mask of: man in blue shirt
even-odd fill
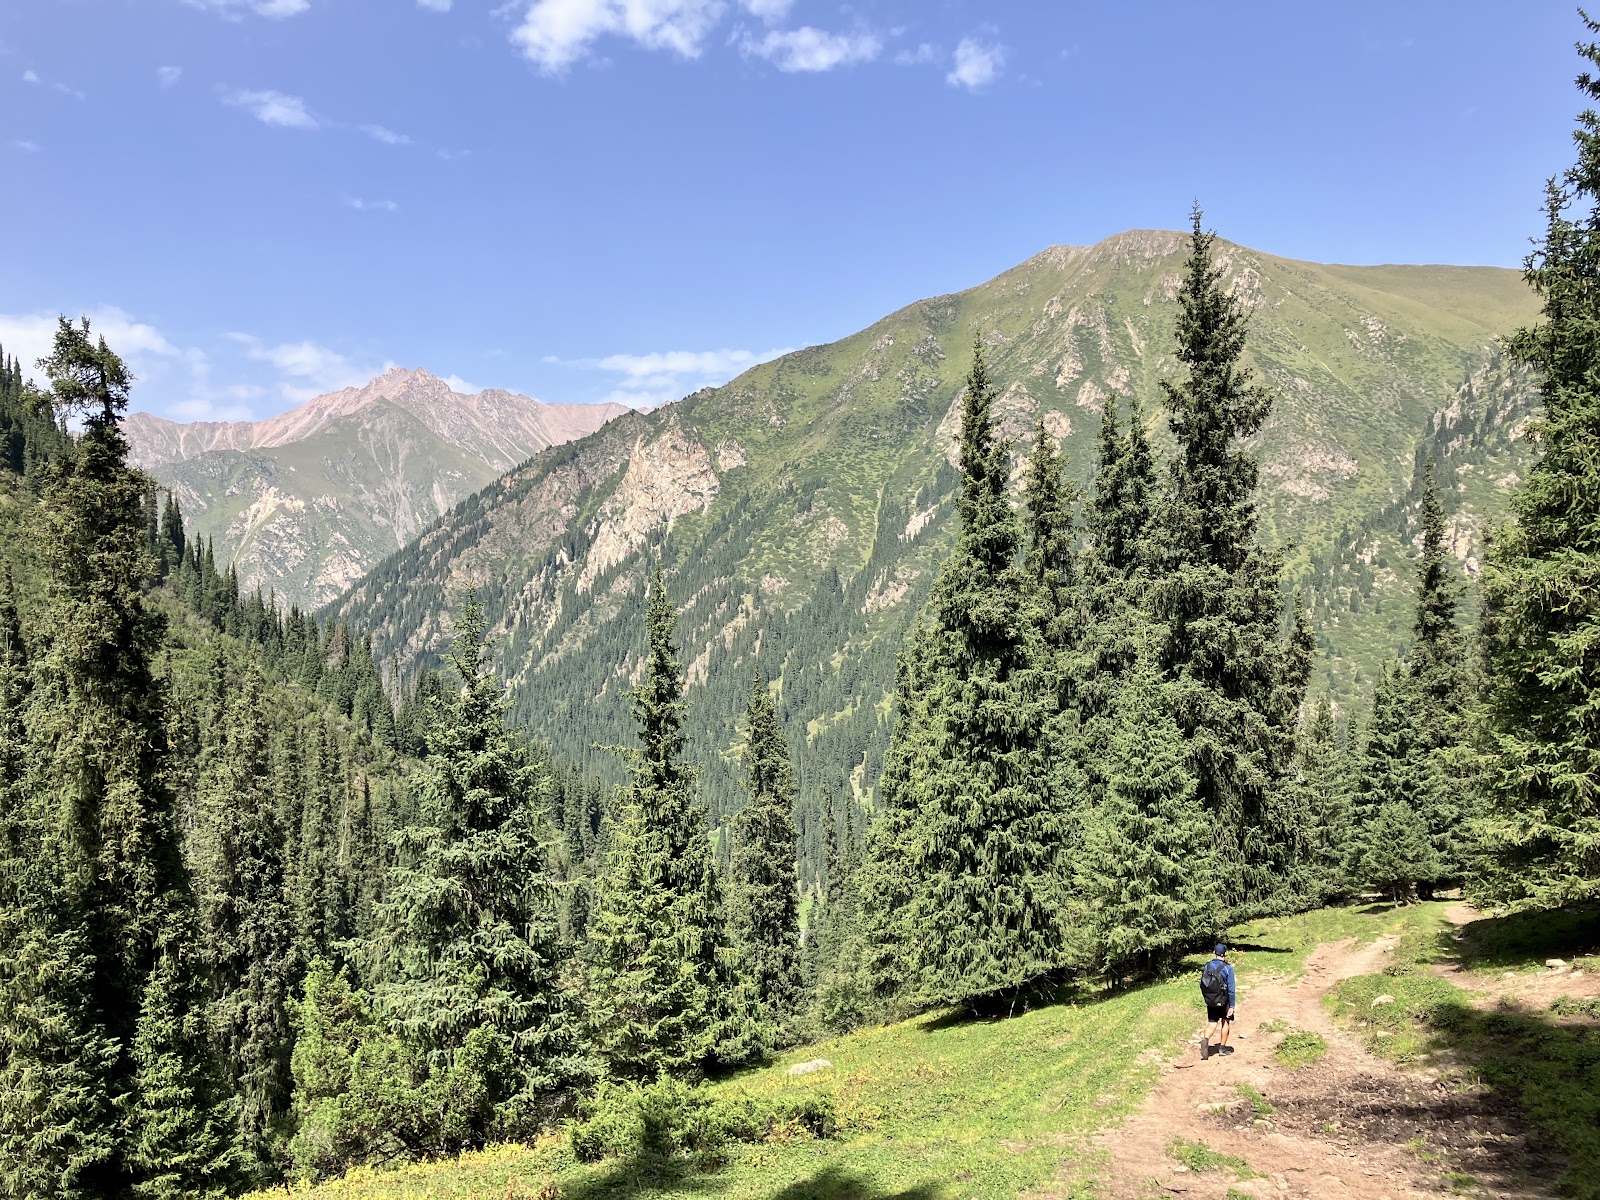
[[[1214,956],[1202,970],[1200,982],[1202,996],[1206,1006],[1208,1024],[1201,1041],[1201,1056],[1204,1061],[1213,1053],[1232,1054],[1232,1048],[1227,1044],[1235,1014],[1236,1000],[1235,972],[1227,961],[1228,945],[1219,942],[1215,947]],[[1211,1046],[1212,1039],[1216,1040],[1215,1051]]]

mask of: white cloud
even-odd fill
[[[983,42],[971,37],[962,39],[956,48],[953,67],[946,77],[946,82],[950,85],[976,90],[983,88],[999,76],[1003,69],[1005,60],[1005,49],[997,44]]]
[[[356,211],[380,211],[392,213],[399,211],[399,205],[394,201],[385,199],[369,200],[356,197],[348,197],[344,200],[346,206]]]
[[[933,62],[938,56],[938,50],[933,44],[923,42],[914,49],[901,50],[894,56],[894,62],[898,65],[921,65]]]
[[[231,20],[239,20],[246,12],[272,19],[279,19],[298,15],[309,10],[310,6],[309,0],[185,0],[192,7],[212,12]]]
[[[774,23],[784,19],[793,5],[794,0],[741,0],[742,7],[751,14],[768,23]]]
[[[465,395],[475,395],[485,390],[484,388],[468,381],[456,374],[450,374],[443,377],[443,381],[454,392]]]
[[[182,73],[182,68],[174,66],[162,66],[157,69],[157,77],[161,87],[168,88],[175,86],[180,80]]]
[[[417,0],[418,7],[437,13],[445,13],[450,11],[452,6],[452,0]]]
[[[748,368],[790,352],[786,349],[774,349],[761,354],[737,348],[705,351],[672,351],[642,354],[615,354],[596,359],[565,360],[555,356],[545,356],[544,361],[549,364],[601,371],[619,376],[617,387],[599,399],[635,407],[650,407],[676,400],[703,387],[721,385]]]
[[[23,82],[34,85],[39,85],[42,81],[38,74],[31,69],[26,69],[22,74],[21,78]]]
[[[232,333],[227,336],[243,347],[247,358],[270,365],[283,376],[278,385],[279,395],[295,405],[323,394],[343,388],[361,386],[380,374],[383,368],[358,364],[342,353],[311,341],[268,345],[250,334]]]
[[[376,124],[365,124],[360,127],[361,132],[374,139],[387,145],[399,146],[410,145],[412,140],[409,136]]]
[[[38,153],[41,147],[36,143],[30,140],[24,139],[13,139],[8,143],[11,148],[24,153]]]
[[[703,41],[725,12],[724,0],[533,0],[510,39],[545,74],[558,74],[587,56],[594,42],[604,37],[619,36],[650,50],[669,50],[685,58],[698,58]]]
[[[874,60],[881,51],[882,43],[878,37],[870,33],[842,34],[830,33],[807,25],[793,30],[770,31],[759,40],[747,38],[740,44],[745,53],[767,59],[784,72],[824,72],[838,67]]]
[[[101,306],[88,311],[92,336],[104,337],[109,347],[126,361],[136,380],[132,396],[137,407],[147,408],[154,397],[163,411],[188,419],[228,419],[249,414],[246,402],[262,391],[245,384],[216,390],[211,384],[211,362],[203,350],[176,345],[157,328],[114,306]],[[0,314],[0,345],[21,362],[25,374],[46,383],[34,363],[51,351],[58,323],[58,314],[50,312],[10,315]]]
[[[303,99],[273,90],[237,90],[224,95],[224,103],[248,109],[259,121],[272,126],[313,130],[320,128],[320,122],[308,109]]]

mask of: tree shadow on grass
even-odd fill
[[[1502,917],[1485,917],[1441,934],[1440,950],[1465,970],[1491,970],[1537,963],[1549,957],[1600,956],[1600,903],[1585,903],[1559,909],[1523,912]]]
[[[561,1184],[558,1193],[560,1200],[623,1200],[656,1196],[670,1191],[676,1195],[688,1193],[712,1196],[723,1193],[735,1182],[734,1167],[708,1173],[684,1158],[663,1159],[646,1155],[636,1155],[614,1162],[597,1178]],[[838,1166],[823,1166],[812,1175],[769,1193],[769,1200],[940,1200],[944,1191],[933,1184],[923,1184],[893,1192],[884,1191],[861,1176]]]
[[[923,1184],[891,1193],[883,1191],[854,1173],[835,1166],[827,1166],[808,1179],[798,1181],[773,1194],[770,1200],[939,1200],[943,1190],[931,1184]]]
[[[1236,952],[1274,954],[1294,954],[1293,948],[1285,946],[1273,946],[1249,942],[1238,941],[1228,943],[1230,954]]]

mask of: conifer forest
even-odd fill
[[[1337,557],[1303,561],[1264,515],[1262,439],[1283,396],[1252,356],[1257,322],[1198,206],[1190,216],[1157,403],[1109,392],[1069,450],[1041,413],[1020,433],[1007,416],[999,339],[965,326],[951,453],[896,497],[890,530],[941,504],[945,541],[888,637],[873,631],[884,560],[828,564],[817,600],[701,652],[683,630],[721,566],[674,549],[670,523],[600,586],[514,619],[505,580],[440,585],[449,636],[404,638],[403,598],[306,608],[243,574],[134,454],[123,426],[139,384],[94,319],[61,317],[38,364],[0,355],[0,1197],[63,1200],[174,1200],[297,1186],[566,1133],[577,1161],[602,1155],[612,1114],[648,1096],[692,1114],[695,1090],[808,1044],[924,1014],[998,1022],[1066,993],[1119,995],[1167,978],[1250,922],[1358,903],[1405,909],[1447,894],[1496,914],[1589,912],[1600,899],[1600,116],[1582,113],[1573,165],[1553,179],[1525,275],[1539,314],[1495,349],[1538,397],[1508,515],[1470,571],[1452,548],[1450,462],[1421,454],[1400,574],[1407,598],[1368,687],[1332,690],[1321,621],[1349,602]],[[625,597],[627,620],[597,615],[582,657],[536,639],[588,619],[573,597]],[[371,577],[394,582],[426,556],[403,548]],[[476,497],[442,518],[438,529],[474,529]],[[715,535],[726,548],[751,537],[741,510]],[[806,1108],[783,1118],[821,1131],[831,1118]],[[541,450],[556,471],[579,451]]]

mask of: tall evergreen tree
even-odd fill
[[[1317,697],[1300,732],[1294,778],[1288,791],[1291,798],[1292,825],[1295,835],[1291,868],[1299,877],[1293,883],[1293,891],[1311,905],[1325,904],[1347,893],[1346,857],[1352,838],[1349,762],[1335,725],[1332,707],[1326,695]]]
[[[532,1129],[539,1101],[575,1072],[570,1022],[559,983],[559,910],[547,861],[542,810],[547,780],[513,742],[505,723],[506,702],[501,682],[491,668],[482,607],[469,593],[447,659],[460,685],[440,700],[428,728],[426,768],[419,789],[422,822],[400,830],[394,838],[399,858],[377,918],[387,981],[376,993],[380,1013],[400,1039],[445,1068],[455,1067],[475,1035],[474,1054],[483,1054],[482,1038],[491,1036],[501,1049],[489,1059],[513,1063],[510,1080],[495,1080],[488,1092],[495,1116],[476,1141]]]
[[[749,1033],[752,1052],[762,1053],[789,1040],[802,997],[800,959],[799,894],[796,853],[797,835],[794,817],[797,789],[788,746],[765,677],[758,669],[753,682],[747,711],[748,731],[744,761],[749,799],[733,824],[728,925],[736,957],[739,989],[747,995],[753,1025]]]
[[[1600,591],[1594,584],[1600,573],[1600,385],[1593,368],[1600,352],[1600,114],[1588,107],[1577,118],[1577,162],[1546,185],[1546,231],[1526,261],[1526,278],[1542,300],[1543,322],[1516,332],[1506,344],[1512,359],[1539,369],[1545,413],[1531,431],[1541,455],[1511,499],[1514,521],[1492,544],[1485,568],[1485,625],[1488,671],[1488,804],[1476,827],[1489,853],[1480,893],[1502,903],[1552,905],[1600,896]],[[1600,41],[1578,46],[1587,67],[1576,83],[1589,102],[1600,98]],[[1600,34],[1600,24],[1584,15],[1587,34]]]
[[[1248,311],[1224,286],[1222,269],[1213,262],[1214,234],[1204,232],[1198,208],[1193,215],[1191,250],[1179,296],[1177,359],[1185,371],[1176,383],[1162,382],[1176,445],[1160,519],[1163,546],[1152,610],[1164,628],[1163,667],[1174,684],[1174,714],[1187,739],[1199,797],[1217,824],[1225,902],[1236,914],[1274,903],[1279,883],[1269,864],[1280,855],[1259,843],[1269,827],[1266,811],[1291,764],[1298,703],[1285,704],[1284,671],[1289,665],[1280,634],[1279,558],[1259,544],[1255,500],[1259,465],[1245,440],[1257,433],[1271,410],[1271,398],[1244,364]]]
[[[0,1025],[19,1013],[50,1014],[8,1057],[11,1072],[53,1072],[80,1082],[70,1115],[53,1116],[12,1093],[0,1101],[0,1137],[9,1147],[31,1145],[39,1152],[38,1178],[56,1181],[40,1194],[115,1193],[153,1183],[152,1166],[140,1153],[165,1118],[159,1104],[139,1095],[139,1081],[172,1054],[198,1088],[209,1067],[191,1055],[193,1013],[175,999],[172,1019],[154,1031],[142,1024],[151,977],[165,958],[180,978],[193,978],[194,910],[174,824],[172,798],[165,787],[164,692],[151,667],[162,640],[162,621],[142,597],[153,570],[143,520],[147,478],[129,467],[118,421],[128,399],[130,378],[121,360],[88,327],[61,320],[51,355],[42,360],[57,408],[81,421],[82,431],[69,452],[53,464],[38,511],[37,545],[45,573],[45,623],[53,635],[34,665],[25,723],[29,762],[27,783],[37,840],[38,921],[28,933],[42,964],[32,982],[13,974],[21,989],[8,989]],[[174,1185],[200,1194],[214,1183],[204,1162],[181,1167]],[[40,992],[44,975],[54,975],[54,993]]]
[[[909,818],[908,839],[878,847],[908,853],[907,861],[887,867],[909,877],[904,923],[915,998],[930,1003],[963,1002],[1027,984],[1060,964],[1062,808],[1046,773],[1044,724],[1053,705],[1047,695],[1035,589],[1023,565],[1021,528],[1008,493],[1010,447],[994,435],[994,390],[977,343],[962,398],[960,528],[953,553],[939,576],[930,605],[925,675],[893,735],[909,768],[884,777],[887,807]]]
[[[286,895],[285,839],[272,786],[268,722],[263,697],[264,682],[259,664],[252,656],[229,696],[221,725],[222,747],[200,783],[200,850],[196,857],[196,882],[212,986],[212,1023],[221,1057],[230,1070],[236,1105],[240,1148],[252,1161],[259,1177],[270,1171],[269,1133],[288,1108],[291,1040],[287,1002],[294,982],[293,935]]]
[[[1118,695],[1115,730],[1108,747],[1105,781],[1087,825],[1074,890],[1081,913],[1073,928],[1087,933],[1087,961],[1115,981],[1143,976],[1185,954],[1199,936],[1219,928],[1219,910],[1211,820],[1199,802],[1182,735],[1167,709],[1166,690],[1155,667],[1145,658],[1129,673]]]
[[[1119,433],[1117,397],[1108,395],[1103,410],[1091,496],[1086,513],[1087,545],[1079,557],[1081,606],[1085,628],[1070,670],[1076,679],[1076,700],[1080,721],[1111,720],[1121,678],[1135,663],[1148,639],[1151,542],[1158,492],[1155,462],[1138,400],[1131,400],[1127,433]],[[1079,755],[1093,775],[1103,740]]]
[[[1059,653],[1075,647],[1077,631],[1077,601],[1076,526],[1074,508],[1078,498],[1076,486],[1066,478],[1064,457],[1041,419],[1036,428],[1033,451],[1029,459],[1025,486],[1026,568],[1035,585],[1046,649]],[[1059,664],[1052,664],[1052,669],[1063,681],[1067,676]],[[1065,704],[1069,698],[1064,693],[1059,700]]]
[[[700,1070],[714,1058],[723,1025],[727,970],[724,920],[703,807],[695,797],[694,770],[683,761],[683,676],[674,641],[674,614],[658,567],[652,576],[645,615],[648,643],[643,680],[633,693],[632,706],[641,744],[632,754],[631,784],[620,794],[589,933],[592,1042],[610,1070],[618,1075],[649,1078],[664,1070],[673,1073]]]
[[[1425,471],[1414,641],[1404,666],[1397,665],[1376,692],[1363,758],[1355,844],[1360,880],[1402,898],[1415,889],[1427,897],[1438,883],[1462,878],[1467,851],[1462,838],[1469,813],[1459,760],[1466,754],[1464,663],[1465,649],[1454,619],[1459,589],[1444,542],[1444,517],[1431,464]]]

